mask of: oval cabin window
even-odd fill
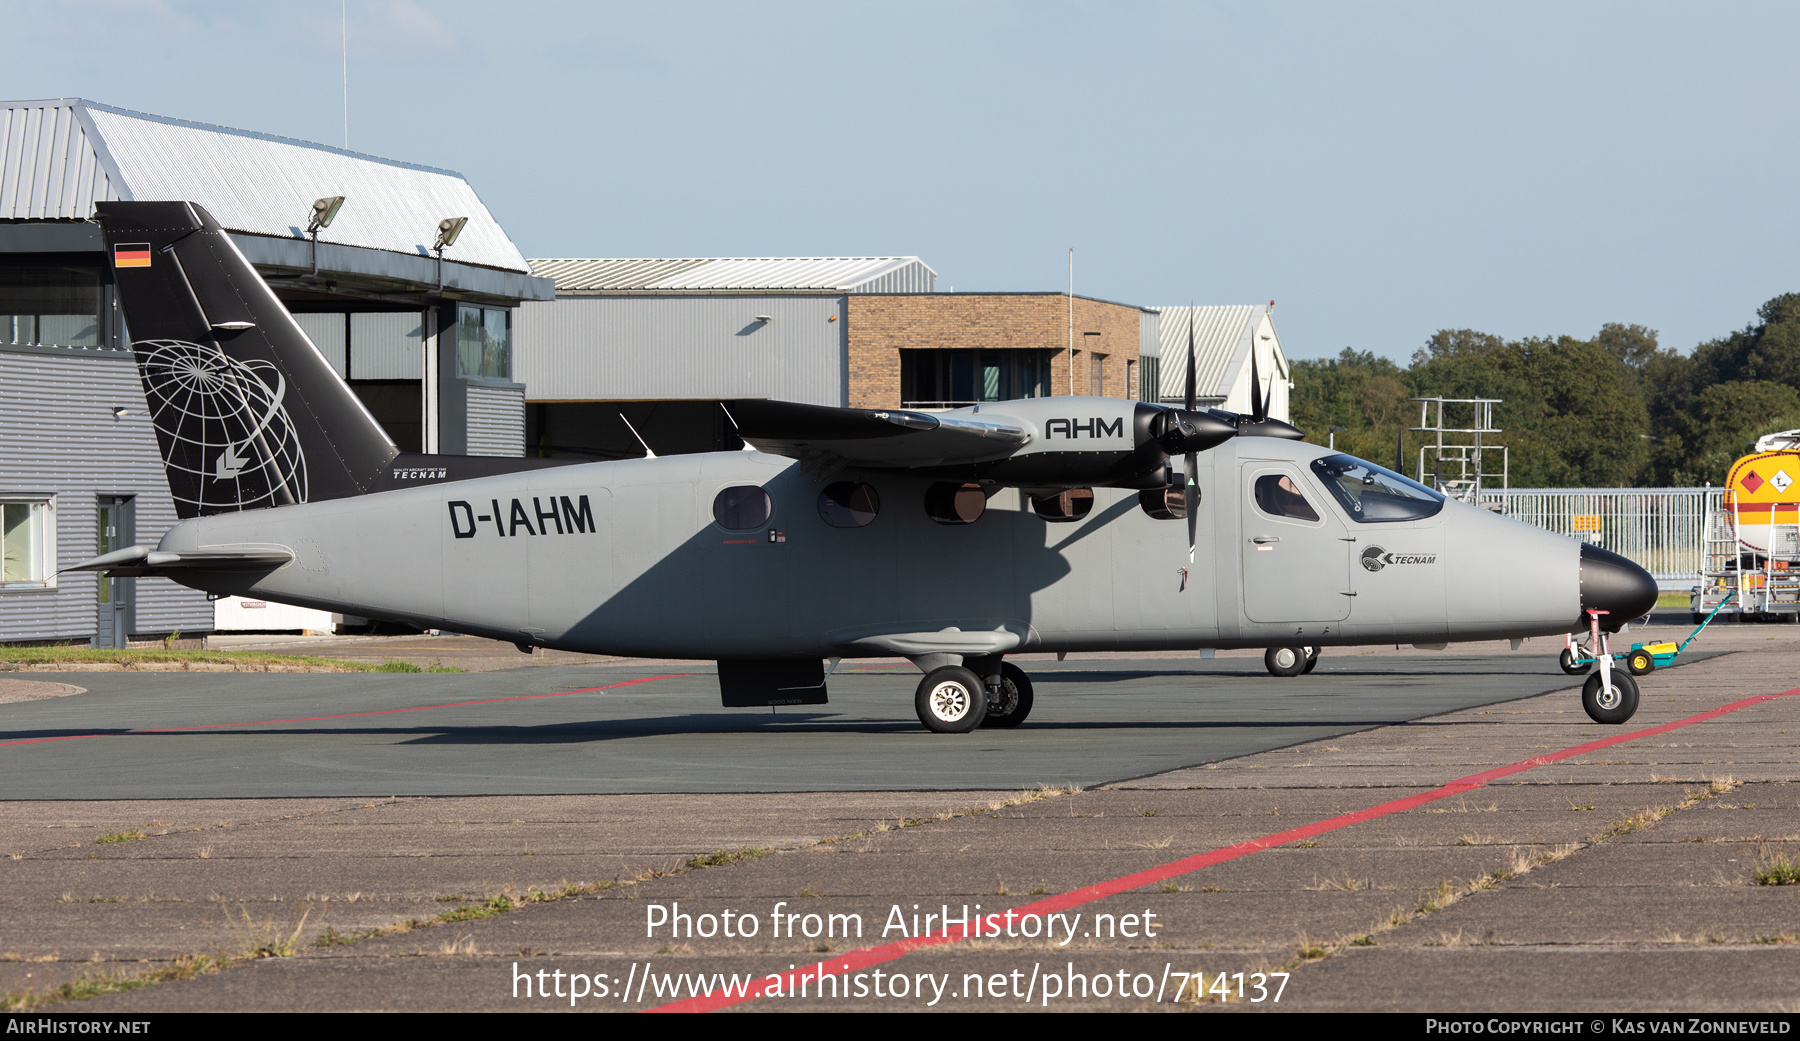
[[[772,501],[764,489],[758,486],[735,486],[721,490],[715,497],[713,505],[713,515],[720,526],[729,530],[741,531],[759,528],[768,521],[772,513]]]
[[[1179,483],[1162,488],[1148,489],[1139,492],[1140,506],[1150,517],[1161,520],[1180,520],[1186,518],[1186,503],[1185,488]],[[1196,486],[1195,493],[1196,504],[1200,501],[1200,489]]]
[[[1064,491],[1058,494],[1031,498],[1032,509],[1041,518],[1050,522],[1071,522],[1080,520],[1091,512],[1094,501],[1092,488],[1078,488]]]
[[[818,507],[821,518],[830,526],[841,528],[852,528],[866,526],[876,518],[880,508],[879,495],[870,484],[859,482],[837,482],[827,486],[820,494]]]
[[[985,511],[986,496],[981,484],[971,482],[963,483],[939,482],[930,486],[925,493],[925,509],[932,520],[942,524],[970,524],[979,519]]]

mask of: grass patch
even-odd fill
[[[167,648],[112,649],[51,646],[47,647],[0,647],[0,665],[116,664],[127,667],[151,664],[204,664],[240,667],[279,666],[296,666],[335,671],[366,672],[460,672],[464,670],[438,664],[422,667],[407,662],[391,661],[380,664],[306,656],[277,655],[251,651],[186,650]]]
[[[42,994],[30,990],[0,995],[0,1011],[19,1012],[65,1001],[75,1001],[109,994],[126,992],[164,982],[190,979],[228,967],[232,963],[226,958],[198,954],[179,956],[167,966],[133,974],[111,973],[84,977]]]
[[[112,843],[136,841],[147,837],[141,829],[131,829],[122,831],[108,831],[95,839],[95,843]]]
[[[744,860],[763,857],[771,854],[774,850],[758,847],[746,847],[733,851],[717,850],[709,854],[700,855],[690,858],[686,863],[686,867],[693,869],[722,866]]]
[[[1758,885],[1800,885],[1800,854],[1789,854],[1785,846],[1772,849],[1766,845],[1760,846],[1752,871],[1753,880]]]
[[[1692,604],[1691,593],[1660,593],[1657,602],[1657,608],[1690,608]]]

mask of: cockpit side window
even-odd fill
[[[1314,473],[1340,503],[1353,520],[1364,523],[1413,520],[1434,516],[1443,509],[1444,496],[1402,475],[1357,458],[1340,454],[1316,460],[1311,464]]]
[[[1312,522],[1320,521],[1320,516],[1297,487],[1292,477],[1284,474],[1265,474],[1257,477],[1254,486],[1254,497],[1258,509],[1270,516]]]

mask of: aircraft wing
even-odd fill
[[[984,462],[1005,458],[1032,439],[1032,432],[1014,419],[963,414],[938,414],[901,410],[870,410],[832,407],[758,399],[738,399],[725,405],[745,442],[763,452],[801,460],[806,469],[823,472],[851,465],[881,469],[901,469]]]
[[[283,546],[251,547],[229,550],[166,552],[143,546],[134,546],[96,557],[62,571],[101,571],[117,577],[167,576],[171,571],[190,570],[219,571],[272,571],[292,561],[295,554]]]

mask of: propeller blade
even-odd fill
[[[1405,471],[1404,458],[1404,431],[1397,432],[1396,451],[1396,461],[1395,472],[1404,476]]]
[[[1250,392],[1252,411],[1252,423],[1261,425],[1267,418],[1266,403],[1263,397],[1255,345],[1253,338],[1251,346],[1251,373],[1252,385]]]
[[[1188,355],[1187,361],[1184,406],[1190,412],[1197,410],[1197,385],[1194,310],[1190,303],[1189,324]]]
[[[1189,562],[1192,566],[1195,561],[1197,534],[1198,491],[1195,475],[1197,468],[1197,453],[1190,452],[1185,455],[1184,486],[1184,502],[1189,544]]]

